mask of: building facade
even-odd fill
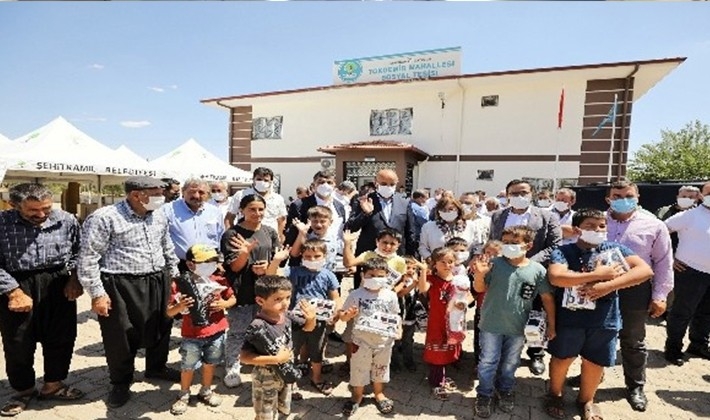
[[[231,164],[248,171],[260,165],[272,168],[279,179],[283,196],[293,195],[296,185],[308,184],[313,173],[323,168],[335,169],[340,179],[349,179],[361,184],[371,180],[378,168],[395,168],[405,189],[443,187],[458,192],[482,189],[493,195],[512,178],[530,178],[535,185],[550,187],[552,183],[583,185],[617,179],[625,175],[633,106],[647,91],[686,59],[681,57],[665,59],[470,74],[418,80],[337,85],[206,99],[201,102],[229,111],[229,155]],[[602,124],[617,98],[616,121]],[[558,120],[560,108],[562,112],[561,128]],[[563,88],[565,100],[560,104]]]

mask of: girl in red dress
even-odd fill
[[[418,288],[420,293],[424,294],[428,297],[429,315],[426,333],[425,347],[423,356],[424,360],[429,366],[428,380],[435,396],[440,399],[447,399],[448,392],[456,387],[453,381],[445,376],[445,366],[458,361],[461,351],[461,344],[447,344],[447,307],[454,293],[454,288],[450,281],[454,278],[453,270],[456,265],[456,256],[452,249],[442,247],[434,250],[430,256],[432,269],[432,274],[427,275],[426,270],[421,271]]]

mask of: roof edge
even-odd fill
[[[317,86],[304,88],[273,91],[258,93],[211,98],[200,100],[201,103],[206,104],[216,103],[218,106],[228,107],[219,103],[220,101],[244,99],[272,96],[285,95],[315,91],[381,85],[405,84],[420,81],[429,81],[450,80],[470,78],[537,73],[543,73],[559,71],[579,70],[609,67],[617,67],[639,65],[647,65],[669,63],[683,63],[688,57],[673,57],[669,58],[643,60],[590,64],[524,69],[466,74],[446,76],[434,77],[426,79],[418,79],[370,82],[364,83]]]

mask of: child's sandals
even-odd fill
[[[444,388],[448,391],[453,391],[457,389],[457,386],[453,379],[449,377],[445,377],[443,381],[442,386]]]
[[[354,415],[357,411],[359,407],[359,403],[357,403],[351,400],[348,400],[345,404],[342,411],[343,416],[348,417],[350,417]]]
[[[315,388],[321,393],[326,396],[332,394],[333,390],[333,384],[330,382],[325,381],[318,383],[315,382],[311,380],[311,385]]]
[[[436,387],[432,389],[433,394],[436,399],[444,401],[448,400],[448,396],[449,392],[446,388],[439,386],[441,387]]]
[[[545,398],[544,405],[545,412],[551,417],[557,419],[564,419],[566,416],[564,405],[564,401],[562,396],[557,396],[548,394]]]
[[[381,414],[386,414],[384,415],[390,414],[392,413],[394,408],[394,404],[392,400],[386,398],[382,400],[375,400],[375,403],[376,407]]]

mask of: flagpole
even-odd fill
[[[612,174],[613,156],[615,138],[616,124],[616,115],[617,117],[616,110],[617,106],[618,94],[614,94],[614,103],[612,123],[612,129],[610,145],[609,161],[607,178],[607,182],[611,183]]]
[[[559,103],[558,116],[558,126],[555,143],[555,150],[554,175],[552,188],[552,192],[556,193],[558,185],[559,171],[559,148],[561,131],[563,122],[564,100],[564,84],[562,87]]]

